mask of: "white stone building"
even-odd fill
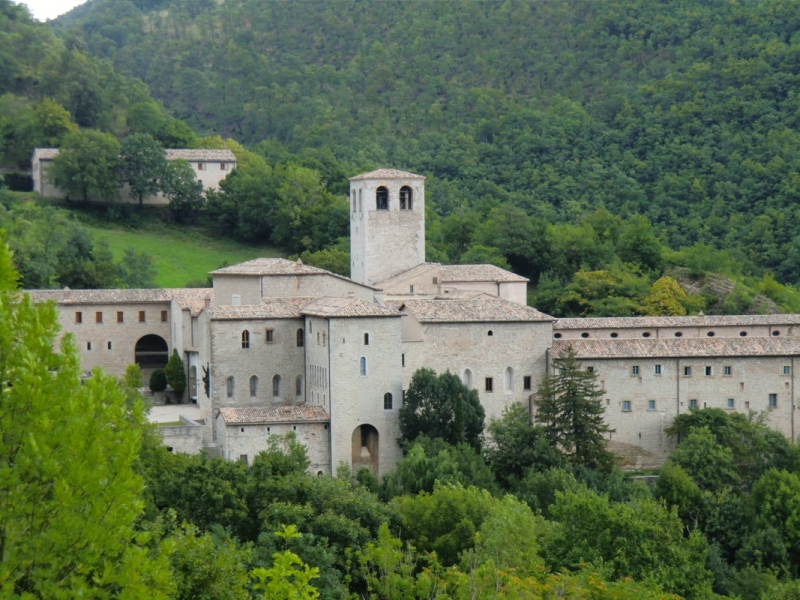
[[[202,183],[204,189],[218,189],[220,183],[236,166],[236,158],[229,149],[166,149],[165,154],[167,161],[182,159],[187,161],[195,172],[198,181]],[[64,199],[66,194],[55,185],[47,174],[60,150],[56,148],[35,148],[31,163],[33,186],[33,190],[45,197]],[[130,193],[129,185],[125,184],[120,190],[119,202],[130,203],[139,203],[138,197]],[[144,196],[142,204],[155,205],[162,205],[170,203],[160,192],[156,196]]]
[[[547,372],[552,355],[571,345],[587,368],[594,370],[603,389],[610,446],[631,466],[659,465],[675,443],[663,433],[677,415],[695,408],[716,406],[725,410],[765,412],[770,425],[796,441],[795,356],[800,355],[800,315],[660,318],[554,319],[526,305],[527,279],[490,265],[443,265],[424,262],[424,177],[393,170],[380,170],[351,179],[351,225],[352,279],[285,259],[259,259],[215,270],[212,289],[44,291],[32,292],[37,301],[56,300],[63,332],[73,334],[86,368],[101,366],[116,376],[134,361],[149,370],[163,365],[174,348],[184,357],[189,380],[186,410],[179,423],[163,428],[165,443],[176,451],[195,452],[203,448],[231,460],[248,461],[267,447],[269,437],[293,431],[308,448],[313,473],[333,473],[340,463],[384,474],[400,459],[398,411],[413,373],[421,366],[454,373],[477,392],[489,419],[517,401],[535,413],[532,397]]]

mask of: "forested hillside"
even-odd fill
[[[383,164],[427,174],[429,194],[435,209],[429,233],[432,259],[457,261],[479,258],[507,263],[535,280],[543,274],[563,288],[576,270],[606,271],[611,279],[627,276],[618,258],[649,286],[655,279],[640,277],[655,265],[628,260],[618,248],[603,248],[615,231],[586,226],[586,217],[602,206],[623,221],[639,213],[651,221],[655,238],[674,250],[699,244],[724,251],[739,275],[761,278],[767,271],[788,285],[800,282],[800,228],[796,204],[800,188],[800,137],[798,131],[800,44],[800,13],[795,2],[503,2],[291,2],[232,0],[96,0],[57,21],[56,28],[67,39],[79,38],[92,55],[110,59],[119,73],[144,80],[155,97],[198,132],[228,135],[252,148],[272,165],[294,160],[319,171],[332,192],[343,193],[347,175]],[[477,224],[518,217],[522,210],[531,218],[532,233],[512,242],[514,253]],[[581,257],[561,270],[558,263],[564,236]],[[537,247],[535,240],[553,224],[562,226]],[[575,313],[555,304],[555,312]]]

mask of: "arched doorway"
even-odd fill
[[[365,424],[358,427],[356,427],[352,435],[352,454],[351,461],[353,474],[357,473],[362,468],[366,468],[376,475],[378,475],[379,456],[379,435],[377,430],[373,425]]]
[[[157,335],[152,334],[141,337],[137,342],[135,348],[135,363],[141,367],[145,376],[145,382],[147,382],[149,375],[153,370],[166,367],[169,356],[169,351],[167,343],[163,338]]]

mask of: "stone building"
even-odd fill
[[[795,441],[795,356],[800,355],[800,315],[586,319],[554,319],[527,305],[527,279],[491,265],[445,265],[424,262],[424,177],[400,171],[378,170],[350,180],[352,279],[286,259],[262,258],[212,271],[213,289],[33,291],[37,301],[54,300],[58,305],[63,332],[73,334],[87,370],[97,365],[118,376],[134,361],[149,370],[163,365],[174,348],[183,356],[188,374],[187,405],[180,422],[163,428],[164,443],[175,451],[196,452],[201,449],[247,463],[268,446],[269,437],[292,431],[308,447],[313,473],[333,473],[340,463],[384,474],[400,459],[398,413],[413,373],[422,366],[457,374],[467,386],[476,390],[489,418],[499,416],[511,403],[520,402],[536,417],[533,397],[555,354],[572,345],[585,367],[596,371],[602,390],[611,447],[628,465],[642,467],[660,465],[675,443],[663,433],[679,413],[712,406],[731,411],[764,412],[769,425]]]
[[[182,159],[187,161],[194,170],[198,181],[202,183],[204,189],[219,189],[219,184],[236,166],[236,158],[229,149],[166,149],[165,154],[167,161]],[[60,150],[56,148],[36,148],[33,153],[31,166],[34,191],[45,197],[64,199],[65,195],[63,191],[54,185],[47,173]],[[121,189],[119,201],[127,203],[139,203],[138,197],[131,195],[129,187],[126,183]],[[156,196],[144,196],[143,203],[150,205],[164,205],[170,202],[159,192]]]

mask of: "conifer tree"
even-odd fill
[[[604,434],[611,432],[604,420],[604,409],[599,401],[603,391],[597,387],[595,373],[582,368],[571,345],[570,346],[553,358],[553,373],[546,376],[539,388],[536,400],[536,420],[544,426],[545,435],[551,445],[557,449],[572,463],[585,465],[591,468],[606,470],[612,466],[612,456],[605,446]]]
[[[174,392],[177,400],[181,398],[186,387],[187,381],[184,364],[177,351],[177,349],[173,349],[173,353],[170,357],[164,371],[167,381]]]

